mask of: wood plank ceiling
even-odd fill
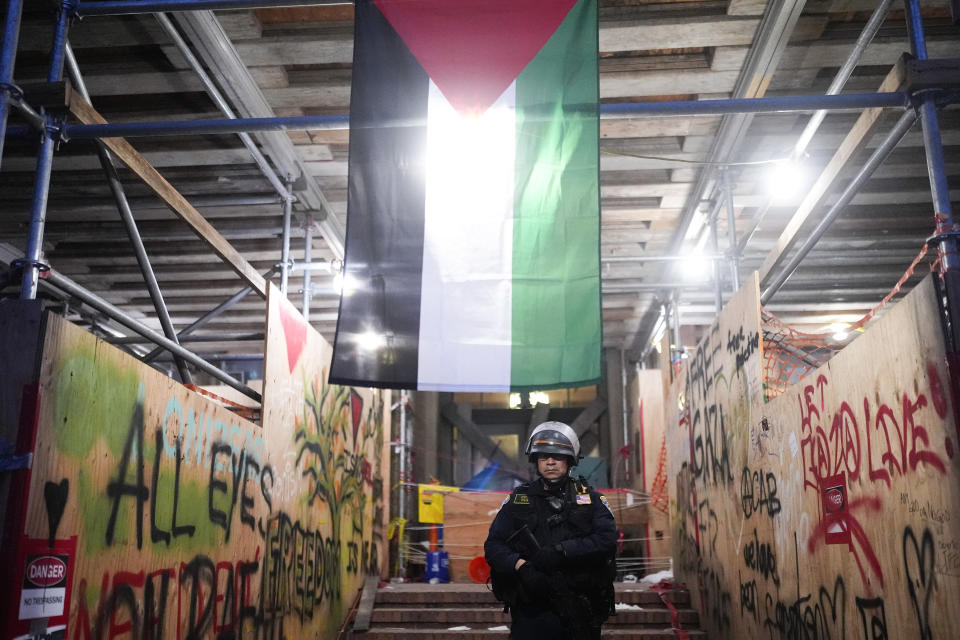
[[[634,357],[645,344],[667,291],[654,286],[681,282],[681,315],[685,324],[709,325],[715,312],[714,294],[703,266],[688,280],[693,260],[678,264],[624,259],[675,255],[684,211],[713,210],[709,203],[692,202],[722,119],[718,116],[604,119],[601,126],[602,266],[604,337],[606,346],[626,349]],[[920,130],[917,125],[869,181],[769,306],[786,321],[817,329],[859,317],[889,291],[932,232],[933,216]],[[600,90],[603,103],[726,98],[735,93],[766,5],[763,0],[600,0]],[[349,106],[352,42],[351,5],[217,12],[217,19],[275,115],[345,114]],[[221,117],[196,76],[152,15],[87,18],[72,25],[70,39],[96,109],[112,122]],[[44,245],[47,259],[59,271],[154,327],[160,327],[91,143],[78,140],[61,145],[55,159]],[[131,142],[259,272],[279,262],[282,206],[236,135],[135,138]],[[235,273],[126,168],[120,173],[175,326],[179,330],[244,286]],[[813,0],[806,2],[772,74],[749,95],[823,94],[876,4],[871,0]],[[808,147],[796,180],[799,193],[773,201],[744,247],[740,271],[742,279],[761,266],[810,187],[851,130],[859,113],[830,113]],[[25,247],[35,159],[34,141],[7,140],[0,177],[0,261]],[[347,131],[290,132],[297,153],[342,224],[346,222]],[[756,115],[728,158],[739,163],[772,160],[789,156],[810,114]],[[226,338],[263,332],[264,301],[253,294],[195,334],[206,341],[186,345],[200,353],[251,353],[260,350],[260,343]],[[902,8],[897,2],[846,86],[846,92],[875,92],[908,46]],[[39,1],[26,9],[15,76],[20,83],[44,78],[53,14]],[[730,168],[738,233],[751,228],[765,207],[767,165],[739,165]],[[930,58],[960,56],[960,40],[946,0],[922,2]],[[331,341],[338,309],[329,274],[314,271],[310,322]],[[960,108],[943,109],[941,124],[952,201],[960,201]],[[854,171],[900,115],[891,111],[878,117],[873,134],[857,145],[850,166]],[[297,204],[291,256],[299,262],[304,256],[304,221],[319,214]],[[814,224],[850,177],[847,169],[808,217]],[[691,231],[680,251],[713,253],[707,233]],[[318,229],[313,238],[312,259],[329,261],[335,258]],[[289,296],[300,306],[301,271],[290,276]],[[727,216],[720,210],[721,251],[727,251]],[[730,297],[729,267],[723,263],[724,296]],[[105,327],[110,323],[90,316],[78,319]]]

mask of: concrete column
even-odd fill
[[[608,404],[607,417],[605,433],[601,434],[601,452],[607,459],[610,471],[610,480],[613,487],[625,487],[629,485],[625,472],[629,471],[629,466],[625,467],[624,459],[620,452],[621,448],[627,444],[624,439],[624,388],[625,382],[622,369],[622,352],[618,349],[609,348],[604,350],[604,382]]]
[[[464,485],[473,475],[473,448],[470,442],[463,434],[456,433],[455,449],[454,480],[457,485]],[[464,417],[472,420],[472,406],[468,403],[457,403],[457,412]]]
[[[437,474],[442,483],[449,485],[456,485],[454,469],[455,429],[450,422],[442,417],[442,412],[438,409],[453,401],[453,393],[444,392],[437,394],[438,407],[437,440]]]
[[[429,482],[431,478],[439,478],[437,454],[439,411],[439,394],[435,392],[415,392],[414,397],[414,406],[416,410],[413,439],[417,446],[413,467],[413,477],[416,482]]]

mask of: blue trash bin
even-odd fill
[[[439,574],[439,583],[449,583],[450,579],[449,566],[449,556],[447,551],[440,551]]]
[[[428,551],[426,555],[425,581],[429,583],[449,583],[449,556],[447,551]]]
[[[441,551],[428,551],[426,554],[425,581],[429,583],[435,583],[440,582]]]

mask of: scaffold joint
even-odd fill
[[[26,266],[29,267],[36,268],[40,274],[48,273],[51,269],[50,265],[38,260],[34,260],[26,258],[21,258],[13,261],[10,264],[11,269],[21,269]]]

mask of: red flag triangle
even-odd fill
[[[374,0],[376,5],[453,107],[462,113],[483,112],[494,103],[553,35],[577,0]]]
[[[353,442],[356,443],[356,439],[362,416],[363,404],[363,398],[355,389],[351,388],[351,409],[353,433]]]
[[[292,372],[300,356],[306,340],[306,324],[302,317],[295,313],[282,299],[279,305],[279,313],[285,339],[287,350],[287,359],[290,372]]]

